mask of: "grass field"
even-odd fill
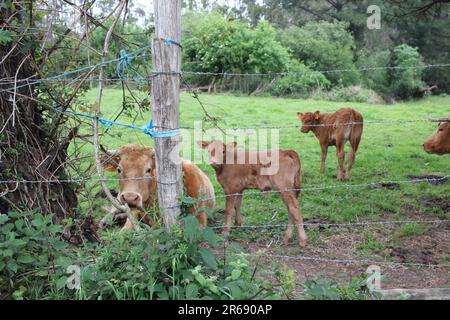
[[[365,121],[395,121],[391,123],[369,123],[365,125],[362,139],[350,181],[342,182],[336,180],[337,164],[334,147],[330,147],[324,175],[320,171],[320,149],[318,141],[312,133],[303,134],[296,128],[280,128],[280,148],[296,150],[300,154],[302,165],[302,191],[300,201],[305,222],[331,222],[397,220],[420,220],[449,219],[450,183],[432,184],[427,182],[390,184],[383,186],[345,187],[349,184],[357,185],[383,181],[410,181],[410,176],[445,176],[450,174],[450,156],[429,155],[422,150],[422,142],[436,130],[437,124],[428,122],[394,123],[401,119],[424,119],[430,117],[442,117],[450,114],[450,97],[430,97],[421,100],[390,105],[374,105],[358,103],[341,103],[311,100],[281,99],[266,97],[242,97],[227,95],[204,95],[200,96],[210,115],[221,118],[220,126],[224,128],[235,127],[248,127],[264,125],[281,126],[299,124],[295,113],[299,111],[312,111],[331,112],[341,107],[351,107],[362,113]],[[309,245],[305,252],[339,258],[343,252],[354,257],[354,251],[360,257],[379,257],[396,260],[386,253],[386,248],[417,247],[416,241],[428,241],[419,237],[426,235],[431,239],[442,235],[444,240],[437,240],[445,249],[432,259],[435,263],[450,262],[448,246],[448,232],[427,234],[433,227],[419,224],[405,224],[392,227],[359,228],[342,230],[329,228],[321,231],[308,227]],[[287,224],[287,213],[284,205],[277,194],[262,195],[250,194],[244,197],[241,211],[243,225]],[[283,248],[280,239],[285,229],[274,228],[255,231],[233,229],[232,238],[249,245],[248,250],[253,251],[252,244],[260,245],[276,239],[279,252],[299,254],[299,247]],[[135,143],[152,146],[154,141],[139,131],[113,127],[101,140],[108,149],[116,149],[127,143]],[[205,117],[197,101],[187,94],[181,94],[181,126],[194,126],[194,122]],[[111,119],[120,111],[122,99],[122,91],[108,88],[104,93],[102,108],[103,117]],[[97,220],[104,214],[100,206],[107,201],[101,197],[83,201],[89,197],[80,195],[81,207],[85,213],[93,214]],[[213,216],[208,225],[219,226],[224,224],[224,198],[219,197]],[[93,164],[92,145],[77,143],[77,147],[86,157],[82,164],[83,168]],[[217,195],[224,195],[212,168],[206,162],[199,167],[206,172],[213,183]],[[122,115],[119,121],[143,126],[148,122],[149,112],[143,116],[132,119]],[[89,193],[94,195],[101,189],[92,181]],[[94,102],[96,91],[87,92],[86,100]],[[409,256],[402,261],[421,262],[420,258]],[[110,188],[117,190],[117,182],[109,182]],[[348,241],[353,242],[349,248],[339,248]],[[322,191],[310,188],[336,186]],[[305,265],[293,267],[304,269]]]

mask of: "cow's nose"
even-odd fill
[[[141,197],[138,193],[134,192],[125,192],[120,195],[120,199],[122,202],[134,207],[140,206],[141,202]]]

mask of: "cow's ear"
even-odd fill
[[[110,152],[108,149],[108,153],[104,155],[101,157],[101,161],[103,166],[106,171],[115,172],[116,172],[120,161],[120,154],[114,150]]]
[[[314,116],[315,120],[319,120],[320,118],[320,111],[316,111],[314,114]]]
[[[208,146],[211,142],[204,141],[200,140],[199,140],[196,142],[198,146],[199,146],[203,149],[207,148]]]
[[[303,115],[303,113],[301,112],[297,112],[297,117],[300,121],[302,119]]]

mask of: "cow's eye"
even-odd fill
[[[151,168],[149,168],[146,170],[146,174],[151,174]]]
[[[440,132],[444,130],[443,128],[439,128],[438,131]]]
[[[122,169],[119,167],[118,166],[117,171],[120,175],[122,173]]]

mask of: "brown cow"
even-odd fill
[[[303,247],[306,243],[307,237],[303,227],[303,223],[300,206],[297,198],[300,192],[301,182],[301,166],[299,156],[295,151],[289,150],[282,150],[263,152],[247,151],[236,148],[236,143],[234,142],[227,144],[216,140],[211,142],[197,141],[197,143],[202,149],[207,149],[211,166],[215,169],[217,180],[221,185],[226,195],[235,194],[235,195],[226,197],[226,226],[223,232],[229,232],[231,224],[231,216],[233,208],[235,212],[235,224],[239,226],[241,224],[240,209],[242,198],[242,192],[247,189],[258,189],[263,191],[276,190],[280,190],[279,194],[287,207],[289,224],[284,239],[286,245],[293,239],[294,224],[298,226],[299,245]],[[276,155],[277,165],[276,172],[269,174],[265,171],[270,164],[265,160],[275,158]]]
[[[154,149],[131,144],[121,147],[118,153],[112,152],[116,157],[105,164],[105,169],[109,171],[116,171],[121,179],[119,183],[120,187],[120,191],[117,197],[122,204],[127,204],[132,208],[143,210],[156,205],[157,201],[156,178],[156,165]],[[190,211],[192,214],[196,214],[201,227],[205,227],[207,223],[207,216],[205,212],[200,209],[206,206],[212,209],[215,205],[215,199],[214,190],[210,180],[196,165],[187,160],[183,160],[182,165],[184,187],[188,196],[197,199],[206,199],[203,201],[198,201]],[[141,214],[135,218],[142,219],[145,223],[152,224],[142,211]],[[124,228],[126,229],[134,227],[132,223],[128,218]],[[139,210],[132,210],[133,213],[140,212]]]
[[[423,145],[424,150],[428,153],[436,154],[441,155],[450,153],[450,122],[444,122],[439,124],[438,128],[435,132]],[[450,114],[449,117],[450,119]]]
[[[319,140],[321,148],[321,165],[320,169],[323,173],[325,169],[325,161],[327,156],[328,146],[332,145],[336,145],[336,153],[338,160],[338,171],[337,180],[346,180],[350,179],[350,172],[354,162],[356,153],[360,142],[363,129],[363,118],[361,114],[354,110],[349,108],[342,108],[333,113],[320,113],[320,111],[303,113],[299,112],[297,114],[298,119],[302,122],[301,132],[305,133],[312,131]],[[351,148],[346,172],[344,169],[344,161],[345,157],[344,146],[347,141],[350,141]]]

